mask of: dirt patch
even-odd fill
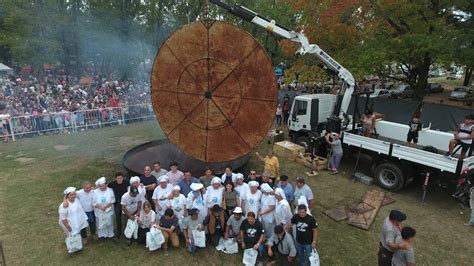
[[[63,151],[68,149],[72,146],[68,145],[55,145],[54,148],[58,151]]]
[[[29,163],[36,161],[35,160],[35,158],[32,158],[23,157],[15,159],[15,161],[26,164]]]
[[[136,145],[143,143],[143,140],[138,139],[134,137],[124,136],[122,136],[118,138],[118,143],[123,147],[128,147]]]

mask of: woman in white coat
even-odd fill
[[[76,201],[76,188],[72,187],[68,187],[64,192],[64,198],[63,202],[59,206],[58,210],[59,216],[59,224],[63,230],[66,236],[74,236],[81,233],[79,232],[88,226],[88,218],[81,205],[77,199]]]
[[[173,187],[173,190],[167,207],[173,209],[175,215],[178,217],[179,221],[180,228],[182,227],[185,217],[187,217],[187,209],[186,205],[187,203],[187,199],[184,195],[180,193],[180,187],[177,185]]]
[[[101,177],[95,183],[98,188],[94,190],[93,200],[97,226],[98,238],[114,238],[113,221],[113,216],[114,214],[113,205],[115,202],[115,197],[112,189],[107,187],[107,185],[105,177]],[[115,215],[122,215],[120,213]]]
[[[286,228],[286,225],[290,222],[293,215],[291,211],[291,208],[286,198],[284,191],[280,188],[276,188],[275,191],[275,197],[277,200],[277,202],[275,210],[275,219],[276,225],[283,225],[284,228]]]
[[[208,213],[210,213],[210,209],[216,204],[222,207],[223,207],[223,193],[225,189],[222,185],[221,182],[222,182],[220,178],[216,177],[214,177],[211,182],[211,186],[207,188],[205,200],[205,204],[209,211]]]

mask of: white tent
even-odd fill
[[[1,63],[0,64],[0,76],[3,76],[11,73],[12,71],[13,70],[9,67]]]

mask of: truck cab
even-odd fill
[[[290,117],[288,120],[289,133],[292,141],[304,147],[309,151],[311,147],[310,138],[313,137],[317,138],[325,128],[325,124],[327,123],[328,119],[333,113],[337,96],[332,94],[310,94],[306,95],[295,96],[290,112]]]

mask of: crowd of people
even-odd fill
[[[30,132],[40,133],[52,130],[59,130],[59,132],[73,124],[82,125],[86,123],[111,122],[120,120],[122,115],[112,110],[114,108],[146,103],[150,103],[149,82],[140,80],[135,81],[127,80],[120,81],[113,75],[102,75],[86,68],[84,78],[67,75],[61,70],[50,71],[45,74],[43,79],[30,74],[22,75],[11,75],[0,79],[0,113],[2,120],[2,127],[5,134],[11,134],[12,127],[19,134]],[[8,120],[12,117],[17,117],[17,119]],[[88,110],[101,110],[93,112]]]
[[[162,168],[160,162],[154,162],[152,166],[145,166],[143,175],[126,179],[122,173],[116,173],[113,181],[102,177],[96,180],[95,189],[89,181],[84,182],[82,188],[78,191],[73,187],[65,188],[63,201],[59,207],[59,224],[67,237],[80,236],[85,246],[90,240],[121,238],[125,237],[127,244],[149,245],[150,231],[160,231],[164,239],[159,248],[164,256],[169,256],[169,248],[178,249],[185,246],[188,252],[194,255],[203,247],[197,233],[205,235],[205,242],[218,250],[230,254],[237,254],[239,249],[255,252],[256,263],[261,266],[265,260],[280,265],[290,265],[295,261],[300,265],[305,265],[317,251],[318,243],[318,224],[312,209],[314,205],[314,196],[311,187],[307,185],[303,177],[297,177],[294,186],[289,181],[289,177],[285,175],[274,176],[266,171],[259,175],[252,169],[246,177],[240,173],[234,173],[230,166],[226,167],[225,172],[222,176],[215,176],[209,167],[200,178],[193,177],[190,171],[180,171],[178,163],[174,162],[170,163],[169,170]],[[401,227],[401,222],[406,219],[406,214],[393,209],[382,225],[379,255],[379,265],[412,265],[414,261],[413,241],[416,233],[412,227]],[[137,223],[136,233],[126,235],[130,223]],[[270,153],[262,159],[266,163],[274,155]],[[235,245],[235,250],[230,246]]]

